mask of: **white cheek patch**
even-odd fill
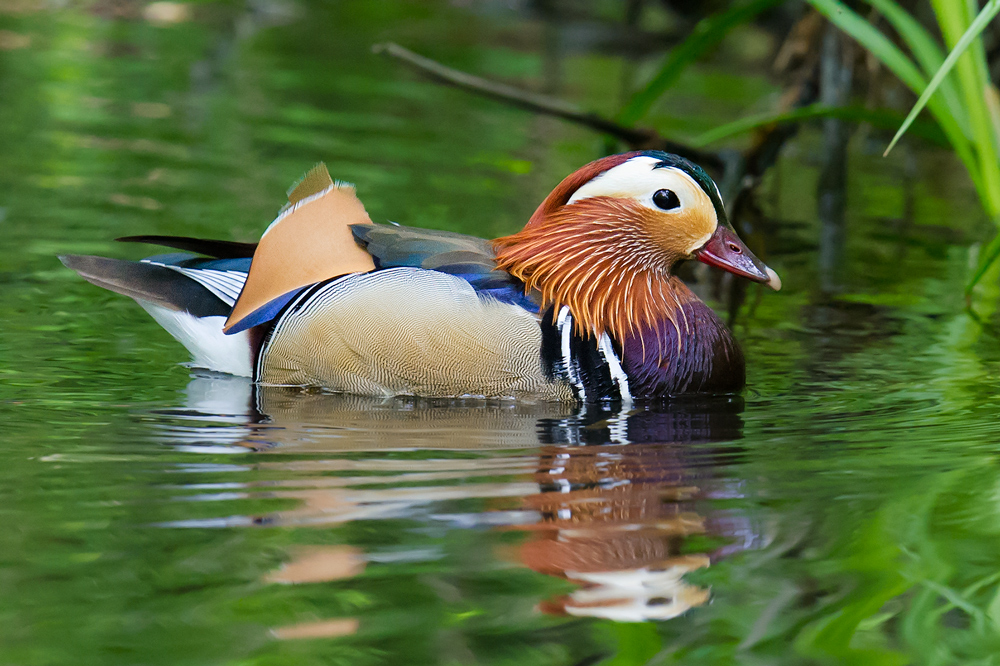
[[[690,208],[705,207],[714,212],[714,206],[708,196],[701,188],[696,181],[683,171],[674,167],[656,168],[660,160],[647,156],[639,156],[617,166],[598,176],[577,189],[567,203],[572,204],[589,198],[600,197],[629,198],[646,207],[661,213],[666,212],[654,204],[652,199],[655,192],[662,189],[668,189],[676,194],[680,202],[680,207],[671,210],[678,213]]]

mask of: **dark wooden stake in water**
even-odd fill
[[[847,175],[847,148],[852,128],[840,118],[828,118],[823,120],[823,140],[822,165],[817,194],[818,215],[821,225],[819,249],[820,288],[826,293],[836,292],[840,288],[846,238],[846,224],[845,219]],[[850,96],[853,74],[853,49],[848,45],[838,28],[828,23],[823,39],[820,66],[820,103],[833,107],[846,105]]]

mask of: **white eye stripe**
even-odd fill
[[[579,188],[569,200],[567,204],[573,204],[583,200],[598,197],[630,198],[655,211],[663,211],[652,202],[654,193],[662,189],[672,190],[677,196],[681,206],[672,210],[677,211],[703,203],[708,197],[695,180],[683,171],[675,167],[657,167],[661,160],[647,156],[640,156],[631,159],[596,177]]]

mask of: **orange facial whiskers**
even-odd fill
[[[498,268],[507,271],[525,283],[526,289],[540,291],[544,308],[553,305],[556,312],[564,305],[571,309],[579,334],[600,335],[605,332],[620,341],[667,318],[680,333],[689,326],[682,306],[695,297],[669,270],[679,256],[655,240],[655,214],[636,202],[612,197],[595,197],[557,208],[516,234],[494,240]]]

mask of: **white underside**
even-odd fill
[[[246,331],[231,335],[224,334],[222,329],[227,317],[219,316],[197,317],[185,311],[175,311],[146,301],[135,299],[163,328],[188,349],[192,356],[192,361],[195,366],[239,376],[250,377],[252,373],[251,365],[249,337]]]

